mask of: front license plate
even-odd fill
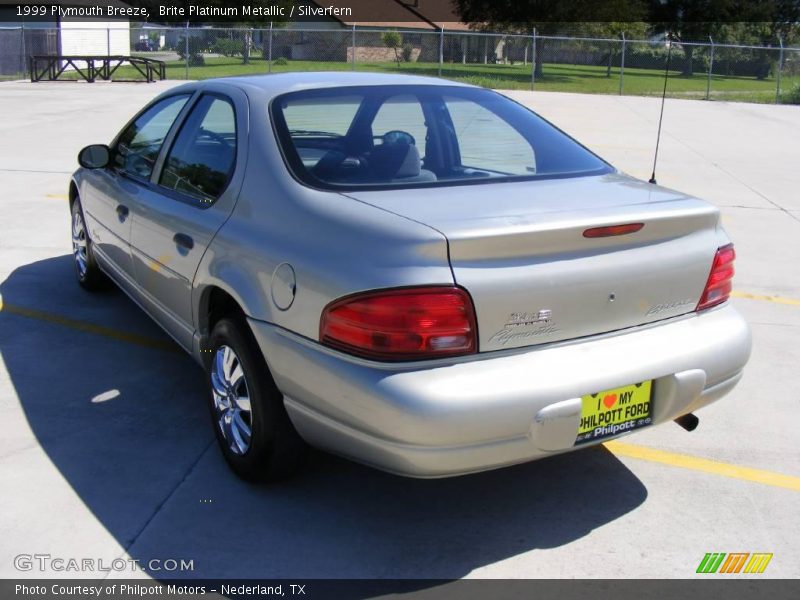
[[[575,445],[613,436],[651,424],[651,398],[652,380],[647,381],[583,396],[581,418]]]

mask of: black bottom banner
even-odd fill
[[[219,598],[240,599],[279,597],[309,600],[338,600],[380,598],[478,600],[530,599],[542,600],[601,599],[626,600],[667,599],[686,600],[705,600],[711,598],[730,600],[746,599],[793,600],[800,597],[800,580],[776,580],[751,578],[735,580],[716,578],[683,580],[573,580],[505,579],[419,580],[409,579],[341,580],[162,580],[82,580],[78,579],[0,580],[0,596],[3,600],[29,598],[44,598],[55,600],[94,598],[105,600],[184,600],[201,598],[210,600]]]

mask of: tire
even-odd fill
[[[266,363],[249,328],[242,318],[227,317],[220,320],[215,326],[210,336],[206,364],[209,407],[213,426],[220,449],[232,470],[244,480],[259,482],[288,479],[299,470],[305,457],[306,445],[294,428],[284,407],[283,396],[273,381]]]
[[[71,234],[73,250],[73,262],[78,282],[84,289],[94,292],[107,287],[108,280],[97,264],[93,251],[92,243],[88,233],[80,201],[77,197],[71,208]]]

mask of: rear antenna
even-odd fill
[[[669,74],[670,63],[672,43],[670,32],[667,32],[666,37],[667,52],[666,65],[664,79],[664,83],[659,121],[657,138],[653,166],[653,171],[648,183],[656,184],[656,169],[661,132],[662,128],[663,114]]]

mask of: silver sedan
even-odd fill
[[[302,463],[307,443],[398,474],[420,477],[450,476],[510,465],[592,445],[673,419],[690,429],[697,424],[693,412],[724,396],[739,382],[752,345],[747,325],[729,303],[735,253],[716,208],[699,199],[628,177],[534,113],[496,92],[436,79],[356,73],[299,73],[191,82],[162,94],[135,116],[111,143],[82,149],[69,191],[77,281],[88,291],[114,281],[204,367],[209,388],[207,400],[220,449],[235,472],[248,479],[272,480],[290,476]]]

